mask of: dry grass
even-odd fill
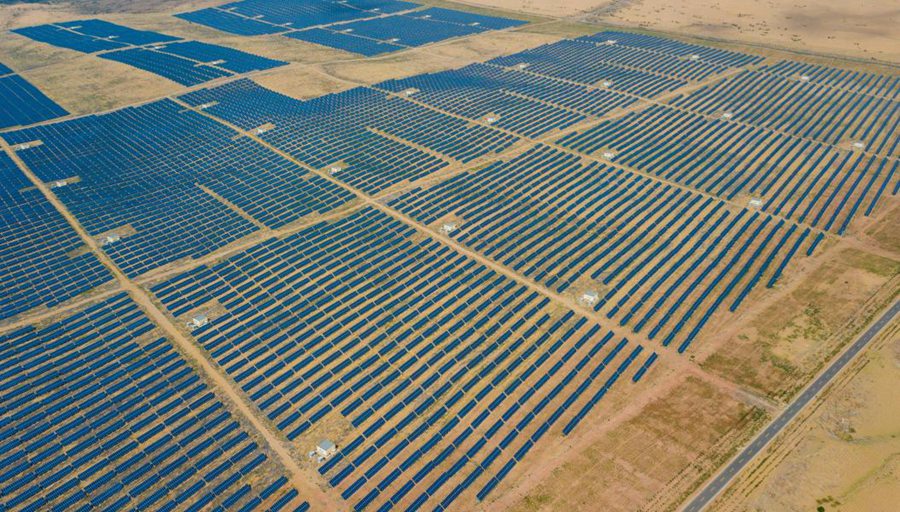
[[[855,375],[849,375],[840,387],[824,399],[818,409],[802,422],[789,430],[784,440],[763,458],[725,495],[712,505],[711,510],[717,512],[778,510],[816,510],[819,506],[827,510],[885,512],[896,510],[895,504],[900,502],[900,408],[896,407],[896,386],[900,376],[900,323],[895,322],[893,331],[880,342],[880,348],[871,352],[855,366]]]
[[[693,36],[708,37],[761,45],[780,47],[798,51],[830,54],[891,62],[900,62],[900,45],[896,44],[895,28],[900,21],[900,10],[896,3],[880,0],[864,0],[857,2],[837,2],[833,0],[809,0],[790,2],[778,2],[774,0],[636,0],[615,3],[615,7],[606,10],[591,18],[597,21],[664,31],[677,32]]]
[[[753,420],[752,409],[712,386],[693,377],[683,378],[666,394],[649,403],[633,418],[589,444],[569,453],[565,461],[510,509],[518,512],[559,510],[588,511],[666,510],[671,508],[729,453],[736,439],[743,437],[742,428]]]

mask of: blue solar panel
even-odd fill
[[[492,30],[500,30],[520,26],[527,23],[524,21],[500,17],[481,15],[472,13],[441,8],[429,8],[411,13],[407,16],[461,25],[477,26]]]
[[[402,15],[398,15],[346,23],[339,27],[343,30],[352,30],[354,34],[376,40],[412,47],[444,40],[450,38],[464,36],[482,32],[486,29],[474,26],[443,23]]]
[[[68,112],[19,75],[7,75],[0,78],[0,129],[20,125],[26,125],[44,121],[69,114]]]
[[[206,65],[198,65],[195,61],[149,49],[138,48],[105,53],[100,55],[101,58],[123,63],[158,75],[186,86],[194,86],[212,80],[232,75],[229,71]]]
[[[120,294],[42,328],[27,328],[0,336],[0,379],[7,422],[3,427],[3,467],[0,482],[4,490],[0,503],[6,509],[128,508],[170,510],[176,507],[199,508],[213,500],[234,508],[257,502],[260,508],[290,503],[303,507],[296,490],[287,486],[279,465],[271,462],[167,339],[153,335],[155,327],[126,294]]]
[[[31,183],[6,154],[0,152],[0,248],[0,282],[5,283],[0,289],[0,319],[5,319],[39,306],[54,306],[111,280],[112,276],[92,253],[78,250],[84,246],[76,232]]]
[[[37,26],[14,29],[13,32],[41,42],[86,53],[91,53],[127,47],[127,44],[112,40],[96,38],[71,31],[58,26],[50,25]]]
[[[218,123],[166,100],[98,116],[90,116],[4,135],[13,144],[41,139],[44,143],[18,153],[40,178],[49,181],[78,177],[79,182],[57,189],[57,194],[89,231],[97,236],[114,232],[122,238],[103,247],[128,275],[136,275],[178,259],[208,254],[258,229],[254,225],[212,195],[197,187],[198,182],[270,227],[278,227],[313,213],[324,213],[350,200],[352,195],[333,184],[300,168],[247,138],[234,139],[234,132]]]
[[[287,62],[262,57],[226,47],[193,41],[171,43],[156,49],[160,52],[184,57],[200,63],[213,64],[217,67],[223,68],[236,73],[244,73],[272,68],[287,65]]]
[[[79,33],[101,39],[110,40],[130,45],[144,45],[152,43],[161,43],[174,41],[180,38],[162,34],[157,32],[136,30],[131,28],[96,19],[74,21],[57,23],[57,25]]]
[[[368,38],[356,36],[351,32],[346,32],[339,30],[332,30],[321,28],[314,28],[306,30],[291,32],[284,35],[291,38],[367,56],[372,56],[404,49],[405,47]]]
[[[176,14],[175,16],[188,21],[238,35],[250,36],[279,33],[288,30],[288,28],[261,22],[254,19],[239,15],[223,10],[215,8],[206,8],[201,10]]]
[[[137,30],[100,20],[90,19],[18,29],[19,33],[40,41],[89,53],[104,51],[100,56],[105,59],[124,63],[164,77],[183,85],[190,86],[233,75],[283,66],[286,62],[262,57],[226,47],[194,41],[182,41],[178,38],[155,32]]]

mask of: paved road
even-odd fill
[[[887,324],[900,312],[900,301],[898,301],[874,323],[820,375],[771,423],[734,459],[687,504],[682,512],[698,512],[704,509],[757,454],[765,448],[770,441],[780,433],[791,421],[880,331]]]

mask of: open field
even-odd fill
[[[889,511],[900,497],[897,460],[900,423],[893,390],[900,375],[900,348],[896,322],[875,344],[814,408],[803,420],[790,429],[731,490],[714,503],[710,510],[722,511],[789,509],[813,509],[859,511]]]
[[[798,2],[777,2],[769,0],[681,0],[662,2],[651,0],[616,2],[589,18],[602,22],[684,34],[700,34],[704,37],[741,42],[768,47],[777,47],[813,54],[828,54],[893,63],[900,61],[900,55],[892,29],[900,20],[900,9],[888,2],[869,0],[851,4],[829,0],[817,0]]]
[[[891,68],[752,46],[756,32],[704,28],[692,8],[676,8],[650,26],[637,21],[651,9],[644,3],[433,2],[422,6],[391,1],[332,6],[300,1],[301,11],[251,0],[226,9],[218,2],[159,2],[124,7],[117,1],[0,6],[0,81],[10,92],[35,88],[47,96],[0,103],[0,276],[0,360],[0,403],[11,419],[3,430],[20,441],[47,430],[47,444],[17,442],[15,455],[0,460],[0,503],[11,508],[88,503],[160,508],[165,502],[239,510],[676,510],[822,369],[862,328],[900,294],[900,74]],[[893,449],[890,383],[896,381],[896,326],[823,403],[713,509],[876,509],[895,495]],[[814,457],[823,447],[845,455],[854,470],[832,479],[833,463]],[[585,23],[595,20],[679,33],[677,40]],[[882,60],[897,60],[868,24],[863,47]],[[822,46],[812,37],[811,52],[844,53],[853,29]],[[316,30],[318,45],[289,36]],[[761,6],[740,23],[772,16]],[[770,36],[770,46],[807,45]],[[315,451],[322,440],[334,441],[337,450]],[[69,468],[61,480],[51,475],[59,463]],[[689,34],[732,40],[710,44]]]

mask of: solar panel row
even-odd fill
[[[900,76],[889,76],[863,72],[846,70],[811,64],[789,61],[781,61],[773,65],[762,66],[758,68],[759,71],[798,79],[803,76],[805,81],[854,92],[892,99],[900,99]]]
[[[540,145],[511,160],[456,176],[428,189],[414,189],[388,203],[428,225],[445,218],[454,218],[458,228],[450,236],[469,247],[559,292],[607,289],[593,307],[638,332],[650,325],[649,339],[661,337],[664,346],[679,338],[682,352],[726,299],[741,295],[731,306],[732,311],[778,260],[782,269],[787,263],[782,249],[799,235],[796,226],[758,212],[732,211],[724,202],[598,163],[584,164],[577,156]]]
[[[0,398],[5,416],[0,476],[3,508],[22,510],[60,510],[77,508],[183,510],[281,510],[289,505],[302,512],[309,507],[287,483],[280,467],[272,462],[166,339],[157,337],[154,326],[124,293],[42,328],[24,328],[0,337]]]
[[[660,54],[686,58],[693,60],[730,67],[739,67],[757,64],[763,61],[764,57],[750,54],[687,43],[671,39],[635,33],[615,31],[606,31],[588,36],[584,36],[578,39],[605,44],[612,42],[623,46],[651,51]]]
[[[68,112],[49,98],[33,85],[17,74],[8,74],[0,77],[0,129],[23,125],[27,125],[45,121],[67,115]]]
[[[111,280],[112,276],[92,253],[79,251],[83,245],[78,235],[46,198],[32,184],[5,153],[0,153],[0,321],[39,306],[52,307]]]
[[[601,116],[617,108],[625,108],[637,100],[633,97],[606,90],[600,90],[536,75],[480,64],[473,64],[463,68],[383,82],[373,87],[397,93],[409,91],[414,100],[473,120],[487,121],[498,127],[531,137],[539,136],[554,130],[562,130],[591,116]]]
[[[91,19],[17,29],[13,31],[35,40],[87,53],[98,53],[101,58],[121,62],[164,77],[184,85],[191,86],[224,77],[282,66],[288,63],[216,45],[194,41],[183,41],[178,38],[155,32],[137,30],[100,20]]]
[[[109,113],[3,134],[12,145],[41,139],[42,143],[18,153],[40,179],[48,182],[78,177],[79,181],[55,190],[61,199],[91,234],[103,239],[113,233],[120,238],[104,245],[104,249],[127,274],[133,276],[186,257],[202,257],[257,230],[252,222],[197,186],[207,187],[269,227],[277,228],[311,214],[324,213],[353,199],[351,193],[279,156],[246,137],[236,138],[233,131],[168,99]]]
[[[257,35],[281,33],[288,37],[364,55],[371,56],[457,37],[514,27],[526,23],[522,21],[438,8],[431,8],[402,13],[422,6],[396,0],[325,2],[304,0],[287,4],[270,0],[244,0],[219,7],[203,9],[175,15],[183,19],[240,35]]]
[[[875,96],[833,87],[828,85],[760,71],[744,71],[739,74],[671,101],[671,105],[707,115],[728,112],[733,120],[831,144],[846,145],[854,144],[873,153],[889,156],[897,155],[900,143],[900,103],[891,98]]]
[[[622,381],[640,382],[658,357],[649,351],[385,213],[369,206],[166,278],[151,289],[170,314],[180,320],[206,314],[210,321],[192,332],[195,339],[288,439],[308,445],[333,432],[341,448],[319,471],[353,508],[449,509],[461,498],[485,500],[550,433],[569,436]],[[263,226],[275,228],[349,203],[354,194],[258,143],[257,139],[368,194],[501,152],[528,136],[541,135],[727,69],[760,62],[757,57],[640,35],[606,32],[459,69],[398,80],[300,102],[243,79],[169,100],[3,134],[41,181],[66,181],[54,191],[130,276],[185,258],[209,254]],[[896,162],[805,138],[766,128],[759,119],[714,118],[696,113],[700,106],[654,105],[560,139],[558,147],[535,145],[514,156],[383,197],[388,206],[434,228],[446,223],[445,236],[541,285],[583,300],[619,324],[684,351],[725,307],[733,313],[761,287],[776,285],[801,250],[810,256],[826,237],[819,228],[843,233],[859,212],[869,215],[886,192],[897,193]],[[25,329],[0,338],[0,389],[12,419],[0,476],[5,507],[66,507],[77,503],[112,508],[171,508],[170,501],[228,509],[308,507],[190,368],[124,294],[42,329]],[[889,80],[802,67],[822,94],[857,95],[852,107],[861,131],[879,119],[862,106],[892,99]],[[56,229],[30,229],[24,238],[16,235],[22,206],[35,192],[10,160],[0,196],[10,207],[9,238],[44,244]],[[753,192],[765,198],[759,211],[724,202]],[[44,283],[51,279],[27,269],[8,281]],[[751,158],[749,141],[767,141],[766,159]],[[790,80],[791,65],[759,73],[776,80]],[[230,8],[272,7],[272,0],[248,0]],[[227,121],[254,136],[242,136],[204,114]],[[380,2],[331,5],[340,13]],[[204,49],[185,43],[171,43],[187,56]],[[24,220],[52,218],[47,211],[21,213]],[[78,242],[74,232],[59,229],[67,247]],[[448,24],[460,23],[453,14],[437,13]],[[21,258],[25,245],[2,257]],[[607,164],[586,155],[604,151]]]
[[[402,181],[418,179],[447,166],[449,161],[425,150],[431,150],[449,158],[463,162],[501,151],[515,142],[517,137],[487,127],[474,125],[368,88],[358,88],[305,101],[296,100],[265,89],[248,80],[244,80],[187,94],[180,99],[194,106],[211,105],[204,111],[247,129],[267,125],[267,129],[259,135],[261,139],[305,164],[318,169],[336,166],[335,177],[372,195]]]
[[[899,162],[857,151],[842,150],[825,143],[785,134],[769,129],[701,115],[665,106],[653,106],[647,109],[604,122],[582,132],[564,136],[558,144],[589,154],[615,151],[615,162],[731,200],[748,197],[765,198],[764,211],[796,220],[821,229],[843,233],[865,204],[867,216],[893,179]]]
[[[288,438],[308,443],[322,425],[342,422],[353,426],[347,442],[321,470],[344,498],[357,500],[357,510],[380,500],[383,507],[414,508],[426,500],[449,502],[475,482],[492,487],[560,420],[566,420],[569,432],[597,403],[642,350],[623,339],[612,343],[613,335],[571,312],[557,312],[544,297],[426,237],[416,239],[414,229],[369,207],[332,223],[319,224],[282,239],[271,240],[214,265],[202,266],[151,288],[164,305],[176,318],[215,308],[209,324],[194,331],[194,336]],[[491,462],[499,457],[511,460],[497,473]],[[458,487],[439,491],[448,482]]]

